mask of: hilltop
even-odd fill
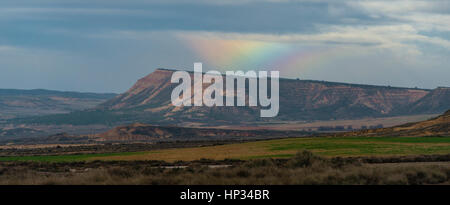
[[[432,90],[424,89],[354,84],[322,81],[290,79],[280,79],[280,108],[278,116],[274,118],[260,118],[261,107],[205,107],[176,107],[171,104],[171,92],[177,85],[170,82],[174,70],[164,69],[158,69],[137,81],[129,90],[106,101],[91,109],[83,111],[76,111],[69,114],[62,114],[16,120],[12,123],[37,124],[63,124],[80,125],[103,124],[114,126],[137,123],[136,122],[161,125],[176,125],[189,126],[193,124],[211,126],[215,126],[246,123],[245,124],[272,122],[331,120],[340,120],[397,116],[427,114],[438,114],[450,109],[450,93],[448,88],[437,88]],[[204,84],[203,89],[210,85]]]
[[[440,113],[450,108],[450,92],[440,87],[434,90],[353,84],[321,81],[285,79],[280,79],[280,112],[276,120],[318,120],[351,119],[367,117],[378,117],[398,115],[407,115],[427,113]],[[260,107],[175,107],[171,105],[170,96],[172,89],[177,85],[170,83],[170,78],[175,70],[159,69],[139,80],[126,92],[98,106],[102,110],[114,111],[125,110],[137,110],[148,115],[159,116],[166,121],[182,122],[189,121],[213,122],[224,121],[260,121],[258,113]],[[204,89],[209,85],[204,84]]]

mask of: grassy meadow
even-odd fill
[[[336,138],[328,137],[316,137],[314,138],[296,138],[282,139],[259,141],[234,144],[187,148],[178,148],[140,152],[131,152],[96,154],[62,155],[54,156],[24,156],[0,157],[0,161],[31,161],[54,162],[90,161],[97,160],[161,160],[170,162],[179,161],[190,161],[202,159],[212,159],[216,160],[231,159],[241,159],[245,160],[249,159],[272,158],[288,158],[293,156],[300,150],[307,150],[319,156],[324,157],[375,156],[395,156],[416,155],[439,154],[450,154],[450,137],[343,137]]]

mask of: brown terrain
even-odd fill
[[[450,110],[441,115],[437,117],[424,121],[412,123],[408,123],[403,125],[396,126],[388,128],[374,129],[365,130],[345,133],[340,135],[347,136],[407,136],[411,137],[426,136],[450,136]]]
[[[450,136],[450,110],[439,116],[431,119],[413,123],[408,123],[401,125],[387,128],[369,129],[346,132],[324,132],[322,133],[303,131],[293,129],[289,130],[289,126],[285,129],[271,129],[271,126],[263,127],[220,127],[212,128],[190,127],[162,126],[138,123],[123,126],[119,126],[102,133],[87,135],[71,135],[63,133],[52,135],[45,137],[25,138],[21,138],[13,140],[5,140],[0,143],[11,147],[19,145],[42,144],[58,145],[69,144],[75,145],[86,144],[96,144],[116,142],[121,143],[150,143],[171,142],[206,141],[215,142],[247,141],[267,139],[297,137],[326,136],[406,136],[410,137],[431,136]]]
[[[117,127],[107,132],[103,133],[97,135],[99,141],[120,141],[124,142],[151,141],[166,141],[181,140],[185,141],[196,140],[246,140],[265,139],[276,138],[297,137],[310,135],[311,133],[299,131],[286,131],[264,130],[239,130],[225,129],[203,128],[191,128],[167,126],[157,126],[137,123],[130,125]]]
[[[450,88],[446,87],[440,87],[431,91],[425,96],[417,101],[407,108],[411,113],[420,112],[426,110],[430,110],[426,112],[432,113],[435,109],[435,111],[444,110],[450,109],[449,107],[450,97]]]
[[[450,88],[440,87],[432,90],[424,89],[366,85],[307,80],[280,79],[280,107],[279,116],[272,118],[260,118],[260,107],[205,107],[174,107],[171,103],[170,97],[173,89],[178,84],[172,84],[170,80],[174,70],[159,69],[141,79],[125,93],[115,96],[111,94],[99,95],[61,92],[57,93],[39,90],[32,93],[26,91],[26,95],[18,95],[11,97],[11,91],[4,91],[0,98],[0,108],[2,100],[11,107],[14,99],[21,99],[14,104],[15,108],[36,107],[43,113],[48,111],[66,113],[32,117],[15,118],[11,120],[0,121],[0,137],[6,139],[28,138],[38,136],[46,136],[64,132],[74,135],[91,135],[104,132],[114,127],[139,123],[168,127],[172,126],[240,130],[268,130],[323,131],[329,132],[393,126],[425,119],[450,109]],[[131,138],[142,139],[138,134],[132,133]],[[159,135],[154,139],[166,139],[165,135]],[[42,100],[32,101],[35,105],[28,105],[34,98]],[[120,134],[121,138],[128,134]],[[242,136],[236,135],[233,138]],[[8,108],[3,110],[13,110]]]
[[[280,111],[278,117],[270,119],[271,121],[278,120],[286,121],[293,120],[320,120],[353,119],[368,117],[380,117],[437,113],[441,113],[450,108],[450,88],[438,88],[433,90],[364,85],[306,80],[280,79]],[[206,122],[210,124],[223,124],[227,122],[259,122],[266,119],[259,118],[259,107],[175,107],[171,105],[170,97],[172,89],[177,85],[170,82],[173,70],[159,69],[140,80],[126,92],[102,104],[98,108],[102,110],[115,111],[135,111],[140,114],[154,117],[159,116],[159,121],[175,123],[196,122]]]
[[[313,133],[298,131],[266,130],[258,129],[253,130],[235,129],[199,128],[172,127],[170,126],[158,126],[136,123],[131,125],[117,127],[107,132],[97,135],[99,141],[149,141],[172,140],[223,140],[244,139],[248,140],[255,139],[283,138],[294,137],[298,137],[312,135]],[[372,129],[334,134],[338,136],[426,136],[450,136],[450,109],[447,112],[437,117],[428,120],[386,128]],[[325,133],[319,135],[334,135]]]

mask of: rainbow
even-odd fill
[[[279,70],[281,76],[294,78],[303,76],[307,72],[318,69],[323,66],[332,66],[333,61],[349,55],[352,52],[338,47],[326,47],[301,45],[297,43],[286,43],[248,40],[209,38],[196,36],[187,36],[180,40],[199,57],[196,60],[204,63],[209,66],[214,67],[210,69],[221,71],[230,70]]]

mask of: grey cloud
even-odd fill
[[[221,0],[217,1],[163,0],[148,1],[134,0],[22,0],[1,0],[0,5],[0,67],[2,71],[0,78],[0,87],[35,88],[48,88],[70,90],[121,92],[125,90],[138,78],[152,71],[155,67],[191,68],[192,63],[200,58],[180,43],[172,34],[177,33],[184,35],[200,35],[204,33],[236,39],[270,41],[297,44],[318,44],[322,46],[355,48],[355,53],[366,53],[363,57],[354,55],[333,65],[344,67],[348,75],[344,75],[332,66],[320,68],[307,74],[310,78],[353,82],[354,78],[351,73],[357,73],[370,83],[386,84],[386,77],[392,85],[412,85],[417,82],[424,87],[449,84],[442,76],[449,76],[448,63],[450,32],[450,10],[449,1],[441,0],[424,1],[306,0]],[[414,76],[402,78],[395,75],[405,71],[414,66]],[[383,66],[382,72],[375,71],[376,65]],[[428,72],[429,67],[433,67],[432,72]],[[409,84],[404,79],[414,81]],[[418,80],[421,75],[427,78]],[[433,81],[433,76],[440,80]]]

